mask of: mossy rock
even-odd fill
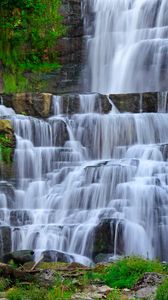
[[[12,126],[12,124],[10,120],[6,120],[2,119],[0,121],[0,175],[3,179],[6,178],[11,177],[12,171],[12,165],[13,161],[14,151],[16,145],[16,141],[14,133]]]

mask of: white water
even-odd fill
[[[85,7],[87,4],[87,13],[85,17],[85,30],[88,35],[87,48],[88,58],[87,65],[90,90],[96,92],[100,92],[104,94],[113,93],[155,91],[162,91],[167,89],[168,67],[167,63],[168,59],[168,0],[83,0]],[[88,5],[92,16],[90,22],[88,15]],[[93,13],[94,15],[94,24],[93,21]]]
[[[12,229],[12,249],[36,249],[36,259],[43,250],[58,250],[72,254],[75,260],[89,265],[92,255],[95,227],[104,219],[109,219],[114,238],[114,248],[111,255],[126,254],[124,255],[137,254],[150,258],[157,257],[168,261],[167,245],[168,241],[168,149],[168,115],[164,113],[146,113],[132,114],[128,113],[122,114],[118,113],[100,114],[94,112],[94,95],[80,95],[80,113],[71,116],[63,115],[61,97],[53,97],[53,111],[55,115],[46,121],[16,115],[12,117],[14,127],[17,140],[17,148],[15,152],[15,170],[16,174],[15,195],[14,200],[10,206],[3,191],[0,195],[0,201],[1,225],[9,225]],[[68,139],[60,147],[58,138],[63,137],[65,128],[67,128]],[[123,239],[123,247],[119,251],[118,244]],[[81,102],[86,100],[86,108]],[[122,223],[122,231],[118,229]]]

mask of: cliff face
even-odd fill
[[[83,66],[84,56],[84,46],[83,37],[84,33],[83,28],[83,21],[81,15],[81,0],[62,0],[61,14],[63,15],[64,19],[64,23],[66,27],[67,31],[66,36],[60,39],[57,44],[55,51],[57,51],[60,63],[62,67],[59,71],[54,72],[50,73],[49,78],[49,84],[48,91],[54,93],[62,93],[76,91],[80,91],[82,85],[80,77]]]

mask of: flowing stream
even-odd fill
[[[104,94],[111,93],[120,93],[152,91],[162,91],[167,90],[168,76],[168,17],[168,0],[83,0],[83,13],[85,17],[85,31],[87,35],[87,47],[88,59],[87,64],[89,83],[89,90],[96,92],[100,92]]]
[[[80,95],[80,102],[79,113],[69,115],[62,112],[62,96],[53,96],[53,116],[46,120],[17,115],[12,111],[8,118],[12,120],[17,142],[17,147],[15,151],[15,182],[11,182],[15,188],[13,202],[8,202],[6,193],[0,192],[0,206],[1,226],[10,226],[12,233],[12,250],[27,249],[34,249],[38,258],[44,250],[57,250],[70,254],[73,260],[86,264],[90,264],[93,258],[96,227],[105,222],[109,222],[113,238],[111,256],[136,254],[151,258],[158,257],[164,260],[168,260],[167,246],[168,242],[168,152],[168,115],[162,111],[161,113],[141,113],[137,114],[121,113],[114,107],[109,114],[103,114],[101,104],[95,109],[96,94]],[[4,109],[1,104],[0,111]],[[6,113],[10,112],[6,107]]]

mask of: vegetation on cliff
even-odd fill
[[[57,39],[65,33],[65,29],[62,23],[62,17],[59,12],[61,0],[1,0],[0,5],[0,26],[1,30],[0,49],[0,69],[1,77],[3,74],[3,88],[5,92],[17,92],[29,90],[37,90],[41,88],[42,77],[44,73],[50,72],[51,70],[59,68],[59,63],[57,59],[57,54],[54,49]]]
[[[7,164],[11,163],[13,159],[13,155],[15,144],[15,140],[12,127],[10,120],[0,120],[0,162],[7,163]]]

